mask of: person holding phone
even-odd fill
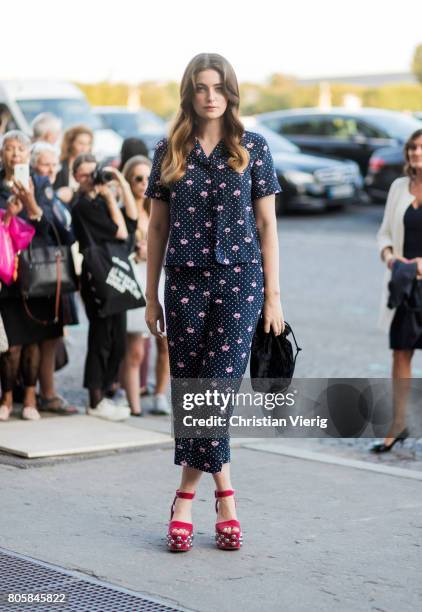
[[[2,285],[0,292],[0,309],[9,341],[9,350],[0,356],[0,375],[1,381],[0,420],[7,420],[13,409],[13,392],[20,372],[24,390],[22,419],[35,420],[41,418],[36,406],[36,387],[40,363],[40,344],[45,341],[61,337],[63,333],[62,319],[45,325],[39,321],[54,321],[54,298],[30,298],[24,302],[16,282],[10,286]],[[1,151],[2,168],[0,172],[0,207],[20,216],[34,226],[35,234],[32,243],[35,247],[56,244],[55,234],[52,228],[53,218],[51,204],[52,189],[48,178],[31,174],[29,168],[30,140],[24,133],[14,130],[6,133],[3,139]]]
[[[253,335],[259,316],[263,310],[264,330],[280,334],[284,328],[279,287],[279,258],[274,194],[280,191],[268,143],[261,135],[245,130],[239,118],[239,87],[233,67],[221,55],[204,53],[193,58],[185,69],[180,88],[180,108],[168,138],[157,143],[146,197],[152,198],[147,260],[146,321],[154,336],[167,332],[172,380],[188,384],[191,378],[220,380],[226,387],[234,379],[240,380],[245,371]],[[215,483],[217,503],[216,545],[221,549],[239,550],[242,542],[241,528],[237,518],[230,472],[230,447],[228,438],[197,438],[187,435],[175,437],[175,463],[182,467],[181,480],[172,506],[167,541],[169,551],[188,551],[192,544],[191,502],[203,472],[211,473]],[[158,285],[165,249],[165,316],[158,298]],[[175,420],[183,416],[177,401],[173,406]]]

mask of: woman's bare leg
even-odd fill
[[[237,519],[235,500],[234,496],[219,497],[217,518],[217,522],[220,522],[232,519]],[[233,489],[231,481],[230,463],[224,463],[221,471],[213,474],[214,481],[216,486],[216,490],[221,491],[229,489]],[[234,526],[235,527],[227,527],[223,530],[228,533],[235,532],[239,532],[239,528]]]
[[[392,378],[393,394],[393,422],[387,436],[383,442],[388,445],[392,443],[395,436],[396,436],[406,427],[406,412],[407,404],[411,383],[411,363],[413,355],[413,350],[393,350]]]
[[[155,390],[155,394],[166,394],[166,393],[170,378],[170,372],[169,357],[167,339],[166,337],[160,338],[156,337],[157,354],[155,372],[156,385]]]
[[[194,468],[188,467],[182,467],[182,476],[180,485],[178,488],[182,491],[191,493],[195,492],[201,478],[203,472]],[[172,519],[185,522],[192,522],[191,508],[192,506],[192,499],[176,498],[174,514]],[[175,529],[172,533],[179,534],[186,534],[189,532],[184,529]]]
[[[121,367],[121,381],[126,393],[129,405],[133,414],[141,414],[140,386],[140,378],[139,373],[144,355],[144,339],[139,334],[128,334],[127,351]]]

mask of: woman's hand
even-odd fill
[[[8,201],[7,204],[5,219],[8,218],[9,220],[11,216],[16,216],[22,211],[23,207],[22,202],[15,196],[11,196]]]
[[[284,331],[285,325],[283,312],[279,296],[269,296],[264,299],[263,313],[264,325],[264,332],[268,334],[271,328],[276,336],[280,335]]]
[[[147,300],[145,315],[145,320],[150,331],[153,335],[159,337],[163,337],[165,330],[165,326],[163,310],[158,300]],[[157,326],[157,322],[159,322],[160,331],[158,331]]]
[[[67,186],[64,186],[60,188],[56,192],[58,197],[63,203],[68,204],[70,203],[74,195],[74,193],[73,189]]]
[[[422,257],[418,257],[410,260],[409,261],[408,259],[409,263],[416,263],[417,265],[417,275],[418,277],[422,276]]]
[[[36,201],[33,182],[31,178],[29,178],[29,185],[26,189],[20,181],[15,181],[11,189],[12,192],[25,208],[30,218],[42,215],[42,209],[38,205]]]

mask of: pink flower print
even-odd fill
[[[177,339],[181,342],[184,341],[184,337],[180,337]]]
[[[177,365],[179,368],[184,368],[185,366],[186,365],[182,362],[178,362]]]
[[[186,467],[188,464],[186,460],[182,460],[180,464],[181,466]]]
[[[210,296],[210,291],[207,290],[203,292],[203,296],[208,297]]]
[[[209,333],[210,338],[211,337],[213,336],[213,332],[211,330]]]
[[[259,263],[258,262],[258,261],[255,257],[253,260],[252,258],[252,263],[255,264]]]
[[[225,165],[224,164],[220,164],[216,167],[221,170],[224,169]]]
[[[261,166],[263,163],[261,159],[257,159],[255,162],[256,167],[257,166]]]
[[[241,338],[239,338],[235,341],[239,344],[241,344],[243,341],[243,339]]]
[[[188,242],[188,240],[184,238],[182,239],[180,239],[180,243],[183,245],[186,245]]]
[[[220,279],[219,282],[220,285],[222,285],[226,284],[226,281],[224,279]]]
[[[246,353],[242,353],[241,356],[243,358],[245,358],[246,357]]]
[[[232,288],[232,291],[236,293],[238,293],[240,290],[241,289],[237,286],[236,286]]]
[[[240,247],[237,245],[233,245],[232,248],[233,251],[236,252],[238,251]]]
[[[193,170],[194,169],[194,165],[193,164],[189,164],[188,167],[189,170]]]
[[[172,317],[175,317],[176,316],[176,312],[175,311],[171,311],[171,313],[170,313]]]
[[[254,145],[254,143],[250,142],[246,144],[246,146],[248,149],[252,149]]]
[[[247,331],[250,332],[254,329],[253,328],[252,326],[248,326]]]
[[[186,183],[188,186],[192,186],[193,185],[193,181],[190,179],[189,178],[186,182]]]
[[[169,341],[169,345],[172,346],[176,345],[175,344],[174,341]]]
[[[175,198],[176,196],[176,192],[172,192],[171,195],[172,198]]]
[[[203,318],[205,317],[205,312],[202,311],[198,313],[198,317]]]
[[[241,192],[241,191],[237,189],[237,191],[236,189],[233,193],[233,195],[237,197],[240,196]]]
[[[218,205],[217,207],[217,211],[221,211],[224,210],[224,206],[222,205]]]
[[[264,145],[263,150],[266,151],[268,150],[268,146],[266,145]]]
[[[233,371],[233,367],[231,366],[226,367],[225,369],[227,373],[231,373]]]
[[[226,183],[222,182],[222,184],[221,182],[219,186],[222,190],[223,189],[226,187]]]
[[[234,269],[234,271],[238,273],[241,272],[241,267],[239,266],[235,266]]]
[[[187,327],[186,330],[187,332],[191,334],[195,332],[195,329],[191,327]]]
[[[212,193],[215,194],[217,193],[217,190],[212,190]]]
[[[175,227],[180,227],[180,222],[176,221],[174,224]]]
[[[177,445],[178,450],[179,449],[183,449],[183,446],[181,445]]]
[[[202,365],[205,365],[206,364],[206,360],[204,358],[202,361]]]
[[[205,277],[209,277],[211,273],[207,270],[203,272],[203,274]]]
[[[243,219],[239,219],[238,221],[237,219],[237,223],[240,225],[243,225],[244,224],[244,220]]]
[[[205,247],[202,249],[202,253],[204,254],[208,254],[209,252],[209,248]]]
[[[206,452],[206,449],[203,447],[199,447],[199,451],[202,453]]]
[[[189,208],[188,206],[188,210],[190,213],[194,213],[195,211],[195,207],[190,206]]]
[[[206,198],[208,196],[208,192],[207,191],[203,191],[200,193],[201,197]]]
[[[249,211],[247,212],[251,211],[252,207],[250,206],[246,206],[246,211]]]
[[[211,358],[212,357],[215,355],[215,352],[213,351],[209,351],[208,354]]]
[[[201,152],[198,148],[195,152],[196,155],[200,155],[200,151]]]
[[[194,238],[200,238],[201,235],[200,232],[196,232],[194,236],[196,237]]]
[[[171,285],[171,290],[173,291],[177,289],[177,286],[175,285]]]
[[[241,318],[241,314],[239,313],[235,313],[234,312],[233,317],[238,320]]]
[[[230,346],[226,344],[225,344],[221,346],[221,350],[224,352],[227,352],[230,348]]]
[[[251,284],[252,287],[256,287],[257,285],[257,284],[254,280]]]
[[[205,468],[209,468],[210,466],[210,464],[206,462],[205,462],[203,466]]]
[[[205,345],[203,343],[199,343],[199,347],[202,348],[204,348]]]
[[[250,243],[252,240],[252,238],[248,236],[246,236],[245,238],[244,236],[244,241],[248,243]]]
[[[225,234],[230,233],[231,229],[228,227],[227,226],[224,230],[224,232],[227,233]]]
[[[190,356],[195,357],[197,356],[197,353],[195,351],[191,351],[189,354]]]
[[[194,266],[194,262],[190,260],[186,262],[186,264],[188,267],[192,267]]]
[[[224,332],[224,328],[220,327],[218,329],[217,327],[217,331],[220,333],[223,333]]]
[[[228,258],[225,258],[223,261],[224,264],[228,265],[230,262]]]
[[[192,291],[194,291],[196,287],[194,284],[191,284],[187,287]]]
[[[252,295],[250,295],[247,297],[247,301],[250,303],[254,300],[254,296]]]
[[[211,184],[212,180],[211,182],[211,179],[206,179],[205,183],[206,181],[206,184]]]
[[[211,440],[211,444],[213,447],[217,447],[219,444],[219,442],[217,440],[213,440],[212,442]]]
[[[210,221],[206,221],[205,224],[205,226],[209,228],[212,227],[212,222]]]
[[[220,298],[216,299],[215,298],[215,303],[217,304],[221,304],[223,303],[222,299],[218,299]]]
[[[263,186],[264,184],[265,186],[266,181],[263,179],[262,178],[259,182],[259,185]]]
[[[175,250],[172,246],[169,250],[171,254],[174,254]]]
[[[187,304],[189,302],[189,298],[187,297],[182,297],[180,301],[182,302],[180,303]]]

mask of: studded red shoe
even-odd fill
[[[234,550],[239,549],[242,545],[242,533],[240,523],[237,519],[232,519],[230,520],[218,522],[215,526],[216,530],[215,538],[217,547],[223,550]],[[226,490],[222,491],[215,491],[216,502],[215,503],[215,509],[218,513],[218,508],[219,498],[234,495],[234,490]],[[237,527],[240,531],[233,533],[229,533],[222,531],[227,527]]]
[[[176,500],[178,498],[193,499],[196,493],[190,493],[177,490],[170,511],[170,521],[167,536],[167,545],[169,550],[173,552],[181,552],[190,550],[192,546],[193,537],[193,524],[181,521],[173,521],[172,518],[174,513]],[[173,530],[180,530],[182,529],[188,531],[188,533],[180,534],[175,534]]]

